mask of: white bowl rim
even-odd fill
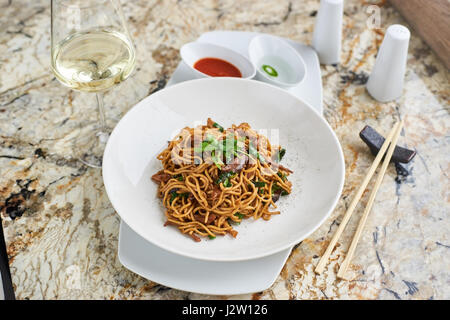
[[[265,34],[261,34],[263,35],[258,35],[252,38],[249,44],[248,49],[249,58],[252,64],[255,66],[256,72],[274,84],[286,87],[293,87],[298,85],[303,82],[306,77],[307,73],[306,63],[303,58],[297,50],[291,46],[288,42],[283,39],[273,35]],[[303,67],[304,71],[303,77],[299,80],[295,82],[284,82],[276,79],[270,78],[264,73],[259,70],[256,66],[256,62],[253,61],[250,56],[250,50],[252,43],[256,42],[256,39],[260,39],[263,38],[267,38],[280,42],[278,43],[283,43],[282,45],[292,52],[298,59]]]
[[[230,78],[247,79],[251,79],[255,76],[257,71],[254,65],[250,60],[250,59],[236,51],[232,49],[212,43],[199,41],[194,41],[184,44],[180,49],[180,55],[184,63],[192,70],[197,74],[207,78]],[[238,56],[244,60],[252,70],[249,76],[240,78],[236,77],[217,77],[211,76],[200,71],[196,69],[185,60],[182,53],[183,49],[188,46],[195,45],[199,44],[217,48],[220,50],[230,52],[235,55]],[[214,58],[224,60],[220,58],[211,56],[205,56],[202,58]],[[238,68],[241,73],[243,72]],[[227,61],[225,62],[232,63]]]
[[[345,176],[345,161],[341,145],[334,131],[322,115],[321,115],[311,106],[306,102],[291,94],[285,90],[263,82],[257,81],[261,86],[266,86],[292,96],[318,116],[319,120],[328,128],[331,133],[332,137],[338,148],[340,163],[340,167],[341,177],[339,182],[338,191],[328,211],[317,224],[312,227],[310,231],[301,236],[274,249],[259,254],[249,255],[246,257],[241,257],[235,258],[231,257],[223,258],[209,258],[202,255],[190,254],[178,250],[164,244],[164,242],[156,242],[149,239],[145,235],[134,230],[127,218],[122,217],[117,209],[116,201],[110,198],[108,188],[108,179],[105,175],[105,165],[102,166],[102,175],[104,182],[104,186],[109,199],[115,211],[128,226],[141,237],[167,251],[186,257],[205,261],[232,262],[252,260],[268,256],[282,251],[291,248],[305,239],[318,229],[329,217],[334,210],[341,196],[344,184]],[[157,95],[162,94],[159,92],[168,91],[194,82],[219,81],[245,81],[256,82],[253,80],[230,77],[217,77],[215,78],[204,78],[185,81],[162,89],[151,95]],[[135,112],[146,105],[142,103],[149,95],[131,108],[122,118],[113,130],[106,145],[102,161],[103,164],[108,163],[105,161],[110,151],[111,146],[110,142],[117,133],[118,124],[131,112]]]

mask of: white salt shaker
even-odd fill
[[[321,0],[319,9],[316,18],[313,36],[312,45],[318,55],[321,64],[336,64],[340,62],[342,31],[343,9],[343,0]]]
[[[403,25],[395,24],[388,27],[377,55],[375,63],[368,80],[366,87],[371,96],[375,99],[381,102],[386,102],[394,100],[401,96],[403,87],[405,73],[410,35],[410,31]]]

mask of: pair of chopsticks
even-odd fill
[[[375,199],[378,190],[384,177],[387,168],[394,152],[403,124],[403,120],[402,120],[394,125],[378,153],[355,196],[353,199],[331,241],[315,269],[316,273],[321,274],[324,270],[325,266],[328,261],[330,255],[343,231],[362,195],[383,157],[387,149],[388,150],[378,175],[374,186],[369,197],[369,199],[354,236],[346,256],[340,267],[337,276],[340,278],[345,279],[345,274],[354,254],[356,247],[361,235]]]

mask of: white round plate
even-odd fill
[[[107,144],[103,160],[103,177],[106,190],[112,205],[126,224],[144,239],[170,252],[193,258],[214,261],[236,261],[260,258],[289,248],[302,240],[316,230],[332,211],[342,191],[345,169],[342,151],[338,140],[327,122],[310,106],[282,89],[256,81],[232,78],[209,78],[184,82],[164,89],[146,98],[130,110],[115,127]],[[215,240],[205,239],[197,243],[174,227],[164,227],[165,217],[161,201],[156,197],[157,186],[149,177],[163,167],[156,157],[167,145],[167,141],[172,139],[182,128],[206,123],[208,116],[225,127],[247,121],[256,130],[265,129],[269,139],[279,136],[279,142],[287,151],[282,163],[295,172],[288,177],[293,184],[292,194],[280,198],[277,204],[281,214],[272,217],[270,221],[247,219],[234,228],[239,232],[236,239],[229,235],[219,236]]]

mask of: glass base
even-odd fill
[[[110,128],[98,126],[99,125],[92,125],[83,128],[77,138],[73,142],[73,153],[74,157],[84,164],[91,167],[98,168],[102,168],[102,163],[103,155],[111,130]]]

